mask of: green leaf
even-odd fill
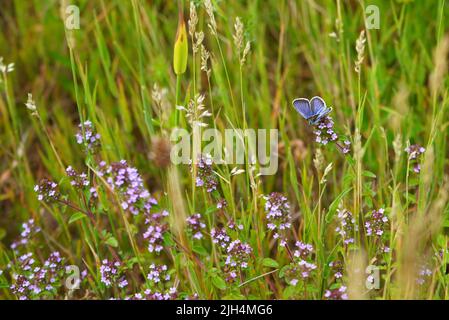
[[[137,257],[132,257],[134,258],[130,258],[127,262],[126,264],[128,268],[131,268],[135,265],[133,264],[137,264],[139,261]]]
[[[84,218],[87,217],[86,214],[79,212],[75,213],[70,217],[70,218],[68,223],[70,224],[74,222]]]
[[[307,287],[307,292],[314,293],[318,293],[319,291],[314,285],[310,284],[308,284]]]
[[[200,255],[207,256],[209,255],[209,254],[205,248],[201,246],[195,246],[191,249],[196,253]]]
[[[352,166],[356,165],[355,164],[355,162],[354,158],[353,158],[350,156],[348,156],[347,159],[348,163]]]
[[[118,247],[118,242],[116,238],[111,236],[112,237],[110,237],[104,242],[107,244],[113,247]]]
[[[279,266],[278,262],[270,258],[264,258],[262,261],[262,265],[266,267],[276,268],[280,267]]]
[[[283,299],[288,299],[293,296],[296,292],[296,287],[294,286],[288,285],[284,290],[282,295]]]
[[[169,232],[165,232],[163,235],[163,241],[165,246],[171,247],[175,245],[175,243],[172,238],[172,236]]]
[[[206,209],[205,214],[208,215],[218,210],[215,204],[214,206],[212,206]]]
[[[289,265],[285,265],[284,268],[283,266],[279,272],[279,277],[282,278],[284,277],[285,273],[285,272],[289,267]]]
[[[372,178],[376,178],[376,175],[373,173],[367,170],[364,170],[362,174],[363,176]]]
[[[419,185],[419,179],[414,177],[411,177],[409,180],[408,186],[410,187],[408,188],[414,187]]]
[[[348,192],[352,190],[352,186],[351,188],[349,188],[340,193],[334,200],[329,207],[328,214],[327,212],[326,218],[326,222],[330,222],[335,214],[336,210],[342,199]]]
[[[406,196],[407,199],[409,203],[414,203],[412,204],[416,203],[416,199],[415,195],[414,195],[410,193],[409,192]]]
[[[212,278],[212,282],[214,286],[221,290],[225,290],[227,288],[225,280],[224,280],[220,277],[218,275],[214,275]]]
[[[242,300],[246,299],[245,296],[244,296],[238,292],[234,292],[230,293],[231,294],[225,296],[224,298],[223,296],[223,300]]]

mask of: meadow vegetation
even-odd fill
[[[0,299],[448,299],[449,155],[449,75],[449,7],[447,1],[393,0],[256,0],[248,1],[196,0],[174,1],[156,0],[40,1],[9,0],[0,2],[0,116]],[[207,154],[197,154],[192,164],[172,164],[170,135],[176,127],[199,133],[206,128],[278,129],[278,171],[273,175],[260,175],[260,166],[246,155],[244,164],[220,164]],[[321,96],[334,110],[315,124],[310,124],[291,106],[294,98]],[[67,28],[67,6],[76,4],[80,11],[80,29]],[[380,29],[366,29],[367,5],[379,8]]]

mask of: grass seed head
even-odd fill
[[[360,73],[360,69],[364,59],[365,44],[366,40],[365,35],[365,30],[362,30],[356,42],[356,45],[357,59],[355,62],[355,71],[358,73]]]
[[[205,0],[204,3],[206,10],[207,13],[209,17],[209,22],[208,26],[210,30],[212,35],[216,36],[217,34],[217,26],[213,10],[213,6],[211,2],[211,0]]]
[[[448,69],[449,42],[449,33],[442,39],[441,39],[436,48],[434,54],[434,60],[433,58],[434,65],[434,69],[430,76],[429,81],[429,86],[432,93],[434,95],[441,89],[444,83],[444,78],[447,73]]]

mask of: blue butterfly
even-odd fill
[[[332,108],[328,108],[324,100],[318,96],[314,96],[310,101],[305,98],[298,98],[293,101],[293,105],[296,110],[302,117],[308,121],[310,125],[315,125],[324,117],[332,111]]]

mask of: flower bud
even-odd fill
[[[188,50],[187,33],[182,11],[180,11],[179,15],[179,19],[174,48],[173,63],[174,72],[178,75],[182,74],[186,71],[188,54]]]

